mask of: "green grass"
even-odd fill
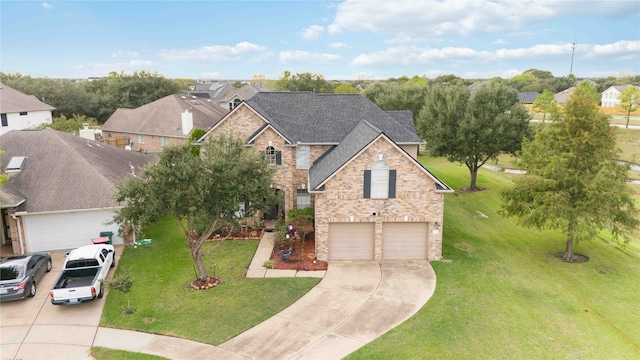
[[[186,242],[177,223],[171,219],[166,218],[145,230],[145,234],[153,240],[151,246],[126,247],[119,262],[116,274],[125,269],[130,269],[135,279],[131,290],[131,305],[136,311],[131,315],[123,315],[122,310],[126,308],[126,300],[123,294],[114,290],[109,292],[101,321],[101,326],[127,329],[174,336],[216,345],[244,331],[274,315],[298,299],[319,282],[319,279],[299,278],[246,279],[245,273],[258,244],[258,240],[229,240],[203,259],[211,275],[216,275],[222,279],[222,285],[205,291],[194,291],[187,285],[197,276]],[[213,244],[209,243],[204,246],[203,253]]]
[[[97,360],[162,360],[166,358],[149,354],[139,353],[120,350],[117,350],[100,347],[91,347],[91,356]]]
[[[415,316],[348,357],[353,359],[640,359],[640,288],[638,284],[640,261],[638,254],[601,239],[576,244],[575,251],[590,257],[590,261],[580,264],[568,264],[555,259],[553,253],[564,251],[564,235],[556,231],[539,231],[519,227],[514,219],[506,219],[498,214],[500,203],[499,190],[510,184],[512,175],[481,169],[478,184],[487,190],[473,193],[461,192],[446,195],[443,249],[443,256],[453,262],[432,262],[437,276],[437,287],[434,295]],[[468,170],[440,159],[422,157],[421,161],[442,180],[456,189],[468,186]]]

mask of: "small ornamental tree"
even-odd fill
[[[554,97],[554,93],[549,90],[544,90],[536,99],[532,105],[532,109],[538,112],[543,112],[543,123],[545,122],[547,114],[552,113],[557,110],[557,104]]]
[[[587,83],[581,83],[565,106],[564,113],[557,113],[554,122],[546,125],[537,133],[533,141],[524,141],[521,163],[528,173],[516,179],[514,185],[502,193],[502,213],[507,216],[516,216],[523,225],[540,229],[562,229],[566,235],[566,245],[563,260],[569,262],[573,260],[573,246],[575,241],[593,239],[600,230],[608,230],[616,237],[624,235],[638,226],[637,212],[630,188],[627,184],[627,167],[616,163],[617,153],[615,137],[616,129],[609,126],[608,116],[599,112],[597,90]]]
[[[626,113],[626,128],[628,128],[630,119],[630,114],[636,110],[640,107],[640,87],[630,86],[624,90],[617,98],[621,101],[615,106],[620,109]]]
[[[130,269],[125,269],[127,270],[122,271],[115,277],[111,280],[106,281],[107,287],[114,289],[121,292],[125,295],[127,302],[127,307],[124,311],[128,314],[133,314],[135,311],[135,309],[131,308],[130,301],[130,291],[133,284],[134,279]]]
[[[157,162],[147,165],[138,176],[130,176],[117,186],[116,200],[125,204],[115,218],[118,223],[129,222],[141,227],[154,222],[166,214],[175,218],[181,226],[200,280],[206,282],[210,278],[202,260],[202,247],[214,232],[228,226],[238,226],[239,219],[245,216],[251,216],[258,211],[268,211],[280,199],[271,187],[276,168],[272,166],[255,150],[245,148],[242,140],[222,134],[217,138],[207,140],[203,144],[199,156],[192,155],[190,144],[165,148],[160,154]],[[222,245],[223,237],[210,251]],[[243,203],[245,211],[239,211]]]

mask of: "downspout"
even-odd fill
[[[23,243],[23,238],[21,229],[21,225],[19,219],[19,217],[12,213],[11,216],[16,222],[17,227],[18,231],[19,240],[20,254],[24,254]]]

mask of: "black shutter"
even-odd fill
[[[370,195],[371,189],[371,170],[364,170],[364,198],[369,198],[372,196]]]
[[[260,151],[261,158],[262,160],[266,159],[266,152],[264,151]]]
[[[276,154],[276,165],[281,165],[282,161],[281,155],[281,151],[277,151]]]
[[[389,184],[388,197],[391,198],[395,198],[396,196],[396,170],[390,170],[389,173]]]

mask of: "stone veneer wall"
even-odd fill
[[[442,230],[435,235],[432,230],[435,222],[443,224],[444,194],[436,192],[435,181],[409,159],[390,142],[383,138],[379,138],[349,164],[326,183],[324,193],[315,194],[315,238],[317,259],[325,261],[329,259],[329,224],[333,222],[349,223],[353,215],[353,222],[374,222],[375,226],[374,261],[382,261],[382,222],[403,222],[406,215],[409,222],[429,222],[428,260],[439,260],[442,256]],[[378,159],[378,154],[383,154],[383,159],[391,170],[397,170],[396,189],[396,198],[388,199],[367,199],[363,198],[364,178],[364,170],[369,169]]]

